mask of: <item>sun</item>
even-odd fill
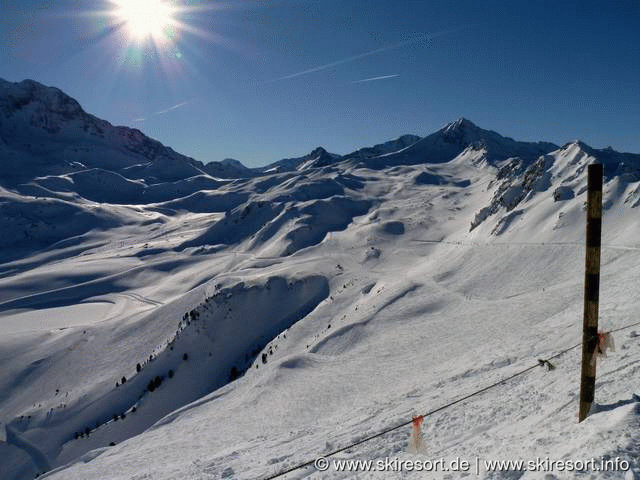
[[[115,8],[113,12],[114,16],[124,24],[124,27],[129,35],[133,40],[141,42],[150,39],[157,41],[163,40],[167,35],[175,22],[174,14],[176,10],[165,0],[114,0]]]

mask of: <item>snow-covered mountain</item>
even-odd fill
[[[0,182],[12,184],[29,179],[35,176],[71,174],[79,170],[98,169],[115,172],[132,181],[141,179],[163,181],[171,181],[201,174],[202,164],[180,154],[147,137],[138,130],[125,127],[114,127],[109,123],[86,113],[76,101],[54,87],[47,87],[31,80],[13,83],[0,79],[0,133],[3,161],[0,167]]]
[[[411,145],[419,141],[422,138],[416,135],[407,134],[397,138],[397,139],[370,147],[362,148],[344,156],[343,159],[349,159],[353,158],[360,159],[373,158],[402,150]]]
[[[460,118],[448,124],[436,132],[421,139],[405,148],[398,151],[372,158],[360,164],[369,168],[380,169],[395,165],[401,165],[427,163],[440,163],[447,162],[461,153],[466,149],[483,152],[486,159],[494,162],[514,157],[518,157],[529,161],[557,149],[556,145],[546,142],[519,142],[494,132],[480,128],[465,118]]]
[[[330,165],[341,159],[339,155],[327,152],[323,147],[317,147],[308,154],[301,157],[289,158],[283,159],[258,169],[258,171],[266,173],[279,173],[288,171],[303,170]]]
[[[43,474],[50,479],[195,478],[263,479],[364,439],[500,381],[581,342],[586,169],[595,160],[605,164],[600,323],[608,331],[637,323],[640,253],[640,155],[595,149],[576,141],[565,145],[519,142],[460,119],[425,137],[406,136],[339,157],[319,147],[307,155],[253,170],[232,159],[206,165],[174,152],[135,130],[113,126],[90,115],[61,91],[29,81],[0,85],[0,245],[0,479],[25,480]],[[421,446],[411,447],[409,425],[335,454],[329,460],[466,460],[485,479],[640,478],[639,326],[615,332],[616,352],[599,361],[595,408],[587,421],[577,425],[579,348],[552,359],[555,370],[535,369],[425,418]],[[485,460],[537,460],[566,461],[619,459],[630,471],[527,471],[513,467],[491,472]],[[282,478],[408,478],[410,471],[338,471],[332,464],[325,473],[305,466]],[[424,478],[462,478],[463,473],[438,470]]]
[[[219,178],[243,178],[255,176],[259,173],[245,166],[238,160],[227,158],[220,162],[210,162],[205,165],[203,169],[211,176]]]

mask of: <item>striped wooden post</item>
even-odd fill
[[[590,164],[588,168],[588,187],[587,210],[586,240],[585,277],[584,302],[583,335],[579,417],[579,423],[587,417],[594,399],[596,371],[594,356],[597,345],[600,271],[601,244],[602,202],[603,169],[602,164]]]

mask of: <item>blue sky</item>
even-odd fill
[[[0,76],[13,82],[28,78],[58,87],[78,100],[87,111],[116,124],[135,127],[177,150],[204,162],[233,157],[252,167],[283,158],[304,155],[318,145],[342,154],[408,133],[424,135],[463,115],[482,127],[522,140],[546,140],[561,144],[578,138],[593,146],[640,153],[640,4],[637,0],[556,2],[552,1],[325,0],[171,1],[174,22],[163,39],[134,39],[112,14],[117,5],[106,1],[0,0]]]

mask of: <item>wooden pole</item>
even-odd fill
[[[602,200],[603,168],[601,164],[590,164],[588,168],[588,187],[587,210],[584,306],[582,358],[579,417],[579,422],[583,421],[588,415],[594,399],[596,371],[596,364],[594,356],[597,345],[600,271],[601,242]]]

